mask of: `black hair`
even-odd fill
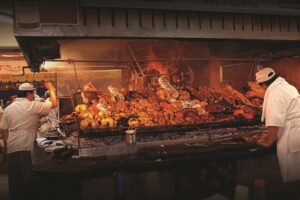
[[[21,98],[26,98],[28,93],[32,94],[35,92],[32,90],[28,91],[28,90],[24,91],[18,91],[18,97]]]
[[[267,81],[260,83],[260,85],[265,84],[268,86],[272,84],[278,77],[279,77],[276,73],[272,78]],[[273,75],[273,72],[270,72],[269,76]]]

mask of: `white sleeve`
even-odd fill
[[[42,116],[48,115],[52,108],[52,103],[49,101],[44,102],[40,102],[36,101],[35,103],[35,107],[36,113]]]
[[[8,113],[4,112],[3,113],[2,119],[0,124],[0,128],[5,130],[8,129],[7,114]]]

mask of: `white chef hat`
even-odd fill
[[[35,90],[34,86],[32,84],[28,83],[24,83],[19,86],[19,91],[31,91]]]
[[[275,71],[271,68],[267,67],[268,68],[264,68],[260,70],[256,73],[256,81],[257,83],[261,83],[265,82],[269,80],[276,75]]]

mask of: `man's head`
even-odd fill
[[[31,101],[33,101],[35,99],[34,92],[35,88],[29,83],[24,83],[19,86],[18,97],[21,98],[26,98]]]
[[[266,89],[272,82],[278,78],[278,76],[272,68],[266,67],[268,68],[263,68],[259,70],[256,74],[256,82],[262,86],[262,87]]]

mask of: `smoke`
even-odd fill
[[[66,59],[89,60],[97,60],[101,59],[106,60],[114,60],[117,56],[119,52],[125,49],[125,45],[126,41],[125,40],[113,39],[79,39],[75,40],[59,40],[61,55],[62,59]]]

